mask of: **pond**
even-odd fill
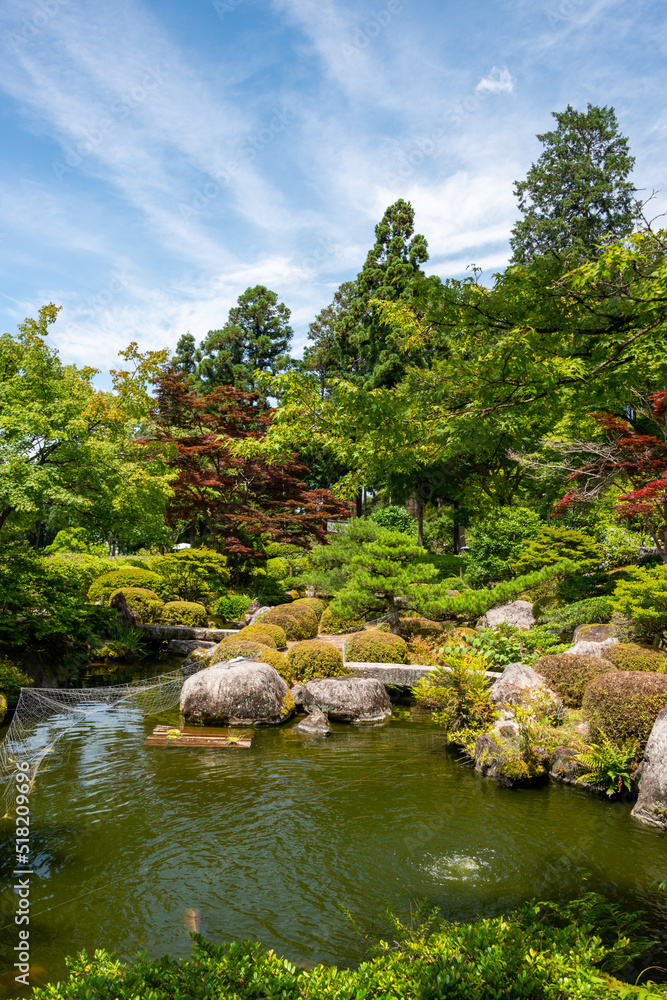
[[[667,842],[663,835],[633,823],[627,805],[599,801],[577,788],[552,786],[510,792],[479,776],[444,747],[442,732],[427,718],[400,704],[386,725],[365,727],[334,725],[331,737],[310,740],[286,727],[254,730],[251,749],[144,748],[143,741],[157,723],[178,724],[177,710],[151,718],[123,704],[70,731],[40,770],[31,799],[31,834],[35,874],[32,878],[30,938],[33,986],[65,976],[65,954],[104,947],[129,960],[138,953],[188,955],[195,910],[201,932],[215,942],[237,938],[254,939],[299,963],[353,964],[363,958],[365,946],[344,908],[366,934],[387,932],[386,908],[405,915],[416,900],[428,900],[456,920],[508,911],[530,897],[566,900],[575,897],[581,886],[603,892],[626,907],[647,909],[654,937],[665,936],[667,896],[650,885],[666,874]],[[0,996],[20,996],[13,983],[16,895],[5,887],[1,899]],[[11,886],[13,858],[10,823],[1,824],[3,885]],[[667,958],[664,940],[659,957]]]

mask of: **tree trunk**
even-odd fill
[[[451,508],[453,515],[453,541],[454,553],[458,555],[460,553],[460,549],[465,545],[465,535],[463,526],[458,522],[456,514],[460,506],[459,500],[451,503]]]
[[[390,626],[390,630],[392,634],[400,636],[401,635],[399,611],[394,602],[391,602],[388,607],[387,614],[388,621]]]
[[[355,499],[355,506],[354,517],[359,518],[363,517],[363,499],[362,492],[361,490],[356,493]]]
[[[416,500],[417,519],[418,529],[418,545],[424,549],[423,524],[424,505],[417,495]]]

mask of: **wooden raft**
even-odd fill
[[[199,730],[195,728],[183,728],[177,736],[173,727],[159,725],[154,728],[154,732],[145,739],[144,746],[193,747],[236,748],[251,748],[251,737],[244,736],[232,737]]]

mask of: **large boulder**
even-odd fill
[[[618,639],[612,637],[601,641],[591,641],[580,639],[571,647],[565,651],[565,654],[574,655],[584,655],[599,658],[606,658],[606,651],[613,645],[618,643]]]
[[[336,721],[353,723],[382,722],[391,716],[391,703],[384,685],[375,678],[333,678],[307,682],[303,694],[303,703],[307,710],[318,708]]]
[[[477,622],[478,627],[486,627],[495,628],[505,623],[521,629],[529,629],[534,625],[535,621],[532,602],[517,600],[490,610]]]
[[[507,665],[497,681],[493,683],[489,690],[489,696],[492,703],[508,707],[518,705],[554,712],[561,712],[563,707],[562,701],[556,692],[549,688],[544,677],[529,666],[518,662]]]
[[[181,692],[180,709],[187,722],[202,725],[276,725],[290,717],[294,710],[294,702],[286,684],[275,669],[267,664],[245,659],[228,662],[221,662],[198,672],[185,680]]]
[[[606,641],[607,639],[614,638],[614,626],[610,624],[596,623],[590,624],[581,624],[575,628],[574,637],[575,644],[579,640],[588,642],[601,643]]]
[[[637,802],[632,811],[632,816],[640,822],[667,831],[667,707],[658,715],[651,732],[639,771],[639,793]]]

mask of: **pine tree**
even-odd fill
[[[586,112],[578,112],[569,105],[565,111],[552,113],[558,124],[556,130],[536,136],[544,146],[544,151],[528,172],[526,179],[515,184],[514,192],[524,217],[515,224],[510,241],[513,251],[512,263],[525,263],[538,256],[553,252],[559,254],[566,252],[578,259],[597,256],[599,247],[610,240],[630,233],[639,213],[638,204],[633,196],[636,189],[628,179],[635,161],[629,152],[628,140],[619,133],[614,108],[589,105]]]
[[[195,338],[188,332],[180,336],[175,353],[171,360],[171,365],[174,370],[179,373],[188,376],[193,376],[196,370],[197,364],[201,359],[197,352]]]

